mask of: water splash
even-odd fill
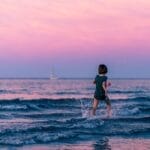
[[[89,118],[91,115],[91,113],[92,101],[88,100],[80,100],[81,108],[82,117],[85,118]]]

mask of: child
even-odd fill
[[[98,73],[99,73],[96,77],[93,83],[96,84],[96,89],[94,94],[94,98],[93,105],[92,114],[95,115],[96,111],[97,108],[100,101],[105,101],[105,102],[107,105],[107,112],[109,117],[111,114],[111,104],[107,94],[107,88],[112,84],[107,82],[107,77],[106,75],[108,71],[107,68],[107,66],[103,64],[100,64],[98,69]]]

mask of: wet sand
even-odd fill
[[[10,149],[17,150],[149,150],[150,148],[150,139],[136,139],[138,138],[133,139],[119,138],[111,138],[108,140],[100,140],[95,142],[93,141],[89,142],[85,142],[73,144],[57,144],[57,143],[45,145],[35,145],[19,147],[0,147],[1,148],[4,150]]]

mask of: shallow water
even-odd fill
[[[94,117],[90,117],[90,112],[94,90],[94,85],[92,85],[92,80],[54,80],[52,81],[44,79],[27,79],[18,80],[7,79],[3,80],[0,80],[0,148],[5,149],[79,149],[92,149],[96,150],[101,149],[121,149],[125,146],[126,149],[139,149],[141,146],[144,150],[149,149],[150,143],[150,92],[150,80],[112,80],[112,85],[109,91],[109,93],[112,105],[112,114],[111,118],[107,118],[106,109],[106,105],[102,102],[97,111],[97,115]]]

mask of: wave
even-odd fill
[[[57,112],[53,112],[55,113],[42,113],[28,114],[15,115],[16,117],[20,117],[29,118],[36,119],[40,118],[38,119],[47,118],[45,119],[52,118],[50,119],[54,118],[58,118],[56,119],[61,118],[65,118],[63,117],[68,118],[68,117],[71,118],[78,116],[82,116],[81,115],[79,112],[78,114],[72,113],[66,113],[62,112],[64,113],[60,112],[61,113]]]
[[[139,123],[139,122],[135,124],[136,120],[132,121],[130,120],[134,118],[127,118],[123,120],[121,117],[119,120],[115,119],[103,119],[101,120],[97,118],[91,119],[79,118],[79,120],[77,119],[71,119],[63,123],[62,123],[58,121],[50,122],[42,122],[44,123],[37,122],[33,124],[31,123],[23,123],[23,124],[19,126],[18,123],[16,126],[12,124],[11,123],[11,128],[1,129],[0,134],[0,145],[4,145],[19,146],[31,144],[48,144],[54,142],[61,142],[61,143],[65,142],[69,140],[71,142],[75,141],[88,140],[94,139],[95,137],[98,138],[110,136],[112,137],[115,136],[122,136],[131,137],[136,136],[134,137],[141,136],[148,136],[150,132],[150,129],[147,123],[147,126],[142,126],[144,125]],[[118,121],[122,120],[122,124]],[[141,121],[142,118],[137,118]],[[148,119],[150,118],[146,118],[144,119]]]
[[[140,91],[137,90],[133,91],[129,90],[131,91],[124,91],[116,90],[112,90],[114,91],[109,91],[109,93],[114,94],[133,94],[133,93],[135,94],[139,93],[137,94],[142,93],[143,93],[145,92],[140,90]]]
[[[71,102],[75,102],[75,103],[80,100],[93,100],[93,98],[88,98],[90,97],[86,98],[86,97],[84,98],[77,98],[79,99],[75,98],[58,98],[60,99],[54,98],[56,99],[47,98],[31,99],[22,99],[18,98],[14,99],[0,99],[0,103],[13,103],[26,102],[37,103],[50,102],[63,103],[68,102],[66,103],[70,102],[73,103]],[[150,101],[150,97],[148,96],[142,96],[140,97],[136,97],[124,99],[112,99],[112,100],[127,101],[127,100],[132,101],[137,101],[141,100],[141,101],[143,100]]]
[[[34,111],[48,109],[57,109],[61,108],[72,109],[79,109],[82,107],[83,109],[87,109],[91,107],[92,105],[92,99],[82,98],[84,99],[75,99],[71,98],[65,99],[46,99],[42,98],[44,99],[33,99],[29,100],[21,99],[3,100],[0,100],[0,111],[30,111],[30,110]],[[137,108],[142,111],[149,111],[150,101],[150,97],[136,97],[138,98],[123,99],[125,100],[119,99],[115,100],[111,100],[111,101],[114,106],[118,104],[128,108],[128,109]]]
[[[126,122],[124,123],[129,122],[127,123],[131,122],[129,123],[133,122],[131,123],[137,122],[135,123],[139,122],[137,123],[141,122],[144,123],[142,122],[146,123],[150,123],[150,116],[146,116],[142,117],[130,117],[116,118],[111,118],[107,119],[107,118],[102,120],[106,121],[115,122],[116,122],[120,123],[118,122]]]
[[[39,133],[31,135],[30,136],[25,134],[26,135],[20,135],[19,133],[18,137],[14,137],[13,135],[13,138],[7,137],[7,139],[4,135],[4,138],[0,139],[0,145],[13,146],[17,146],[17,147],[19,146],[35,144],[49,144],[54,142],[58,142],[60,141],[62,143],[69,140],[70,142],[76,139],[77,135],[71,132],[67,132],[67,131],[64,133],[60,133],[62,132],[55,134],[50,133],[46,133],[44,132],[39,134]],[[78,139],[79,141],[79,138]]]
[[[18,92],[17,91],[9,90],[0,90],[0,94],[17,94]]]
[[[78,94],[82,94],[80,92],[76,91],[66,91],[62,92],[57,92],[53,94],[60,95],[65,95],[68,94],[66,95]]]
[[[122,132],[123,132],[127,130],[133,131],[131,130],[141,131],[145,131],[141,123],[140,125],[140,122],[145,121],[145,123],[149,123],[150,123],[150,121],[149,121],[145,119],[149,119],[149,117],[139,118],[127,118],[101,119],[98,117],[94,118],[86,119],[71,119],[64,122],[54,120],[48,121],[39,121],[34,122],[30,121],[26,121],[14,122],[14,124],[11,123],[10,128],[2,129],[1,128],[0,135],[1,136],[7,135],[11,133],[15,134],[20,133],[26,133],[45,132],[49,131],[53,132],[66,131],[79,131],[92,132],[98,130],[98,132],[104,133],[107,134],[107,130],[111,133],[115,131],[117,135],[118,134],[117,129],[121,131],[121,128],[119,127],[122,127]],[[147,124],[147,126],[145,126],[145,129],[150,131],[149,125]],[[14,126],[17,125],[18,127],[20,122],[21,126],[17,128]],[[120,124],[120,122],[124,123],[125,124]],[[132,123],[136,123],[137,125],[132,124]],[[109,125],[112,128],[108,128]],[[89,130],[89,129],[93,129],[94,130]],[[112,130],[113,128],[114,130],[114,131]]]

